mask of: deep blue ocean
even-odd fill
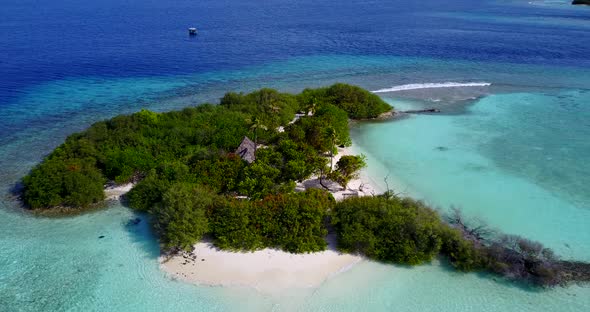
[[[357,125],[352,131],[355,148],[368,156],[370,177],[379,184],[386,174],[395,189],[444,209],[458,205],[471,217],[483,219],[497,229],[539,240],[566,258],[590,261],[590,53],[590,7],[571,6],[568,1],[487,0],[361,1],[270,1],[106,0],[93,2],[72,0],[1,0],[0,5],[0,285],[0,311],[192,311],[196,310],[317,311],[590,311],[590,288],[584,285],[545,291],[521,288],[485,276],[452,272],[439,262],[411,269],[365,262],[327,281],[318,289],[295,290],[277,297],[260,294],[253,289],[204,287],[185,284],[166,277],[157,266],[158,244],[147,226],[131,229],[124,225],[135,214],[115,202],[104,210],[75,217],[55,219],[39,218],[22,211],[10,191],[23,175],[73,132],[81,131],[96,121],[145,108],[161,112],[204,102],[216,102],[226,91],[247,91],[266,86],[290,92],[341,82],[357,84],[377,93],[397,108],[437,107],[442,114],[413,116],[402,120]],[[199,35],[190,38],[187,27],[198,27]]]

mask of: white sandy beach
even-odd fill
[[[172,277],[183,281],[201,285],[220,286],[241,286],[252,287],[263,293],[274,293],[289,288],[301,288],[318,287],[327,279],[350,268],[363,259],[359,256],[339,253],[335,248],[335,237],[330,237],[328,250],[321,252],[305,254],[295,254],[273,249],[265,249],[253,252],[231,252],[219,250],[209,243],[201,242],[196,244],[193,252],[174,256],[168,259],[160,257],[161,268]],[[364,196],[377,194],[382,192],[363,170],[358,179],[351,181],[346,190],[337,184],[327,180],[323,183],[329,187],[336,200],[340,200],[347,196]],[[318,179],[314,178],[297,184],[297,191],[303,191],[308,188],[322,188]],[[338,153],[334,158],[334,166],[341,156],[353,154],[351,148],[339,148]]]
[[[349,269],[358,262],[364,260],[361,256],[339,253],[335,247],[335,237],[330,236],[327,250],[320,252],[304,254],[293,254],[279,250],[271,249],[265,249],[253,252],[230,252],[217,249],[211,243],[203,242],[195,244],[193,252],[176,255],[170,258],[160,256],[160,268],[173,278],[194,284],[214,286],[239,286],[252,287],[263,293],[276,293],[288,288],[311,288],[320,286],[327,279],[339,273]],[[369,196],[383,192],[371,178],[362,170],[357,179],[351,180],[346,190],[336,183],[325,179],[323,184],[328,187],[336,200],[341,200],[347,196]],[[108,200],[118,200],[133,187],[134,183],[105,187],[105,195]],[[304,191],[309,188],[323,188],[316,176],[297,185],[296,191]],[[355,154],[352,148],[338,148],[338,154],[334,156],[334,167],[342,156]]]
[[[278,293],[287,288],[312,288],[320,286],[324,281],[337,274],[347,270],[364,259],[360,256],[340,253],[336,250],[336,239],[331,234],[328,239],[328,247],[326,251],[304,254],[294,254],[274,249],[265,249],[252,252],[234,252],[219,250],[210,243],[206,242],[198,242],[191,253],[179,254],[169,258],[161,256],[159,260],[161,269],[173,278],[195,284],[213,286],[237,286],[252,287],[263,293]],[[349,196],[370,196],[383,192],[371,178],[362,170],[357,179],[350,181],[346,190],[338,184],[324,178],[324,182],[337,201]],[[120,200],[122,196],[133,188],[133,183],[105,187],[105,193],[107,200]],[[310,188],[323,188],[315,176],[303,182],[297,184],[296,191],[304,191]],[[355,154],[352,148],[338,148],[338,152],[334,157],[334,167],[342,156]]]
[[[295,254],[273,249],[265,249],[253,252],[232,252],[219,250],[209,243],[202,242],[195,245],[195,250],[191,253],[172,257],[167,261],[161,256],[161,268],[172,277],[184,281],[201,285],[218,286],[241,286],[252,287],[263,293],[278,293],[287,288],[307,288],[320,286],[324,281],[332,276],[348,269],[363,259],[359,256],[346,254],[342,254],[334,250],[333,245],[326,251],[306,254]]]

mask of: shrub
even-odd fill
[[[91,204],[98,202],[104,199],[104,195],[103,186],[106,181],[100,172],[94,165],[94,160],[90,158],[84,159],[71,158],[71,159],[50,158],[32,170],[30,174],[23,179],[24,189],[24,202],[33,209],[45,209],[57,206],[76,207],[86,207]]]
[[[312,117],[305,117],[301,118],[295,123],[288,126],[286,130],[290,139],[296,142],[304,142],[312,147],[318,152],[324,153],[332,151],[334,145],[351,145],[348,127],[348,116],[344,111],[332,105],[325,105]],[[326,129],[333,129],[333,135],[332,137]]]
[[[208,232],[209,228],[209,223],[206,214],[207,209],[212,206],[216,199],[216,195],[203,186],[187,183],[175,183],[163,194],[161,203],[150,208],[150,212],[153,216],[154,228],[160,236],[160,240],[165,249],[180,248],[187,250],[191,250],[193,245],[201,239],[204,234]]]
[[[412,200],[395,198],[387,199],[380,197],[360,197],[346,199],[336,204],[333,216],[333,223],[337,232],[339,249],[346,252],[360,253],[377,260],[412,265],[430,261],[440,251],[442,243],[440,232],[440,219],[437,213],[418,202]]]
[[[471,271],[484,269],[486,265],[485,255],[483,249],[476,247],[474,243],[464,238],[462,234],[459,230],[450,227],[444,224],[441,232],[442,240],[442,244],[441,253],[448,258],[452,266],[461,271]]]
[[[270,195],[259,201],[243,201],[232,199],[225,199],[218,202],[209,212],[211,223],[211,232],[217,246],[222,249],[243,250],[253,250],[267,247],[278,248],[292,252],[308,252],[324,250],[326,246],[325,238],[327,231],[325,224],[327,214],[333,205],[334,201],[330,194],[323,191],[314,189],[301,193]]]
[[[324,101],[332,104],[346,111],[351,119],[359,119],[376,118],[381,114],[391,110],[392,108],[389,104],[385,103],[380,97],[370,92],[359,87],[341,83],[337,83],[326,89],[325,93],[326,99]]]
[[[221,249],[240,250],[253,250],[265,247],[265,243],[260,229],[253,226],[251,221],[253,208],[253,202],[244,200],[230,199],[221,199],[214,204],[208,214],[210,222],[211,234],[215,241],[215,245]]]
[[[159,178],[154,169],[150,174],[131,189],[125,196],[130,207],[139,211],[147,211],[156,204],[161,202],[163,194],[167,191],[170,186],[170,182],[167,180]]]

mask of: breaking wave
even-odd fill
[[[413,84],[409,84],[394,86],[390,88],[386,88],[372,91],[370,92],[376,93],[380,93],[401,91],[410,90],[423,89],[440,88],[463,87],[473,87],[490,86],[492,83],[484,82],[470,82],[466,83],[448,82],[442,83],[431,83]]]

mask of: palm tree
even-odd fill
[[[334,170],[333,169],[333,164],[334,150],[337,137],[337,133],[335,129],[332,127],[328,127],[326,130],[326,135],[331,141],[330,152],[331,162],[330,171]]]
[[[274,103],[270,103],[269,102],[268,107],[273,113],[279,113],[281,109],[281,107],[277,105],[272,104]]]
[[[275,92],[273,92],[273,90],[268,89],[264,89],[260,91],[259,100],[259,106],[266,110],[267,109],[271,112],[277,113],[280,111],[281,107],[276,105],[277,100],[275,96]]]
[[[317,108],[317,101],[315,97],[313,97],[311,102],[307,105],[306,110],[306,115],[310,115],[309,114],[311,111],[312,115],[316,113],[315,112]]]
[[[265,130],[269,129],[263,124],[261,119],[255,116],[254,116],[249,120],[250,126],[250,130],[254,131],[255,154],[256,157],[257,145],[258,130],[260,129]]]

